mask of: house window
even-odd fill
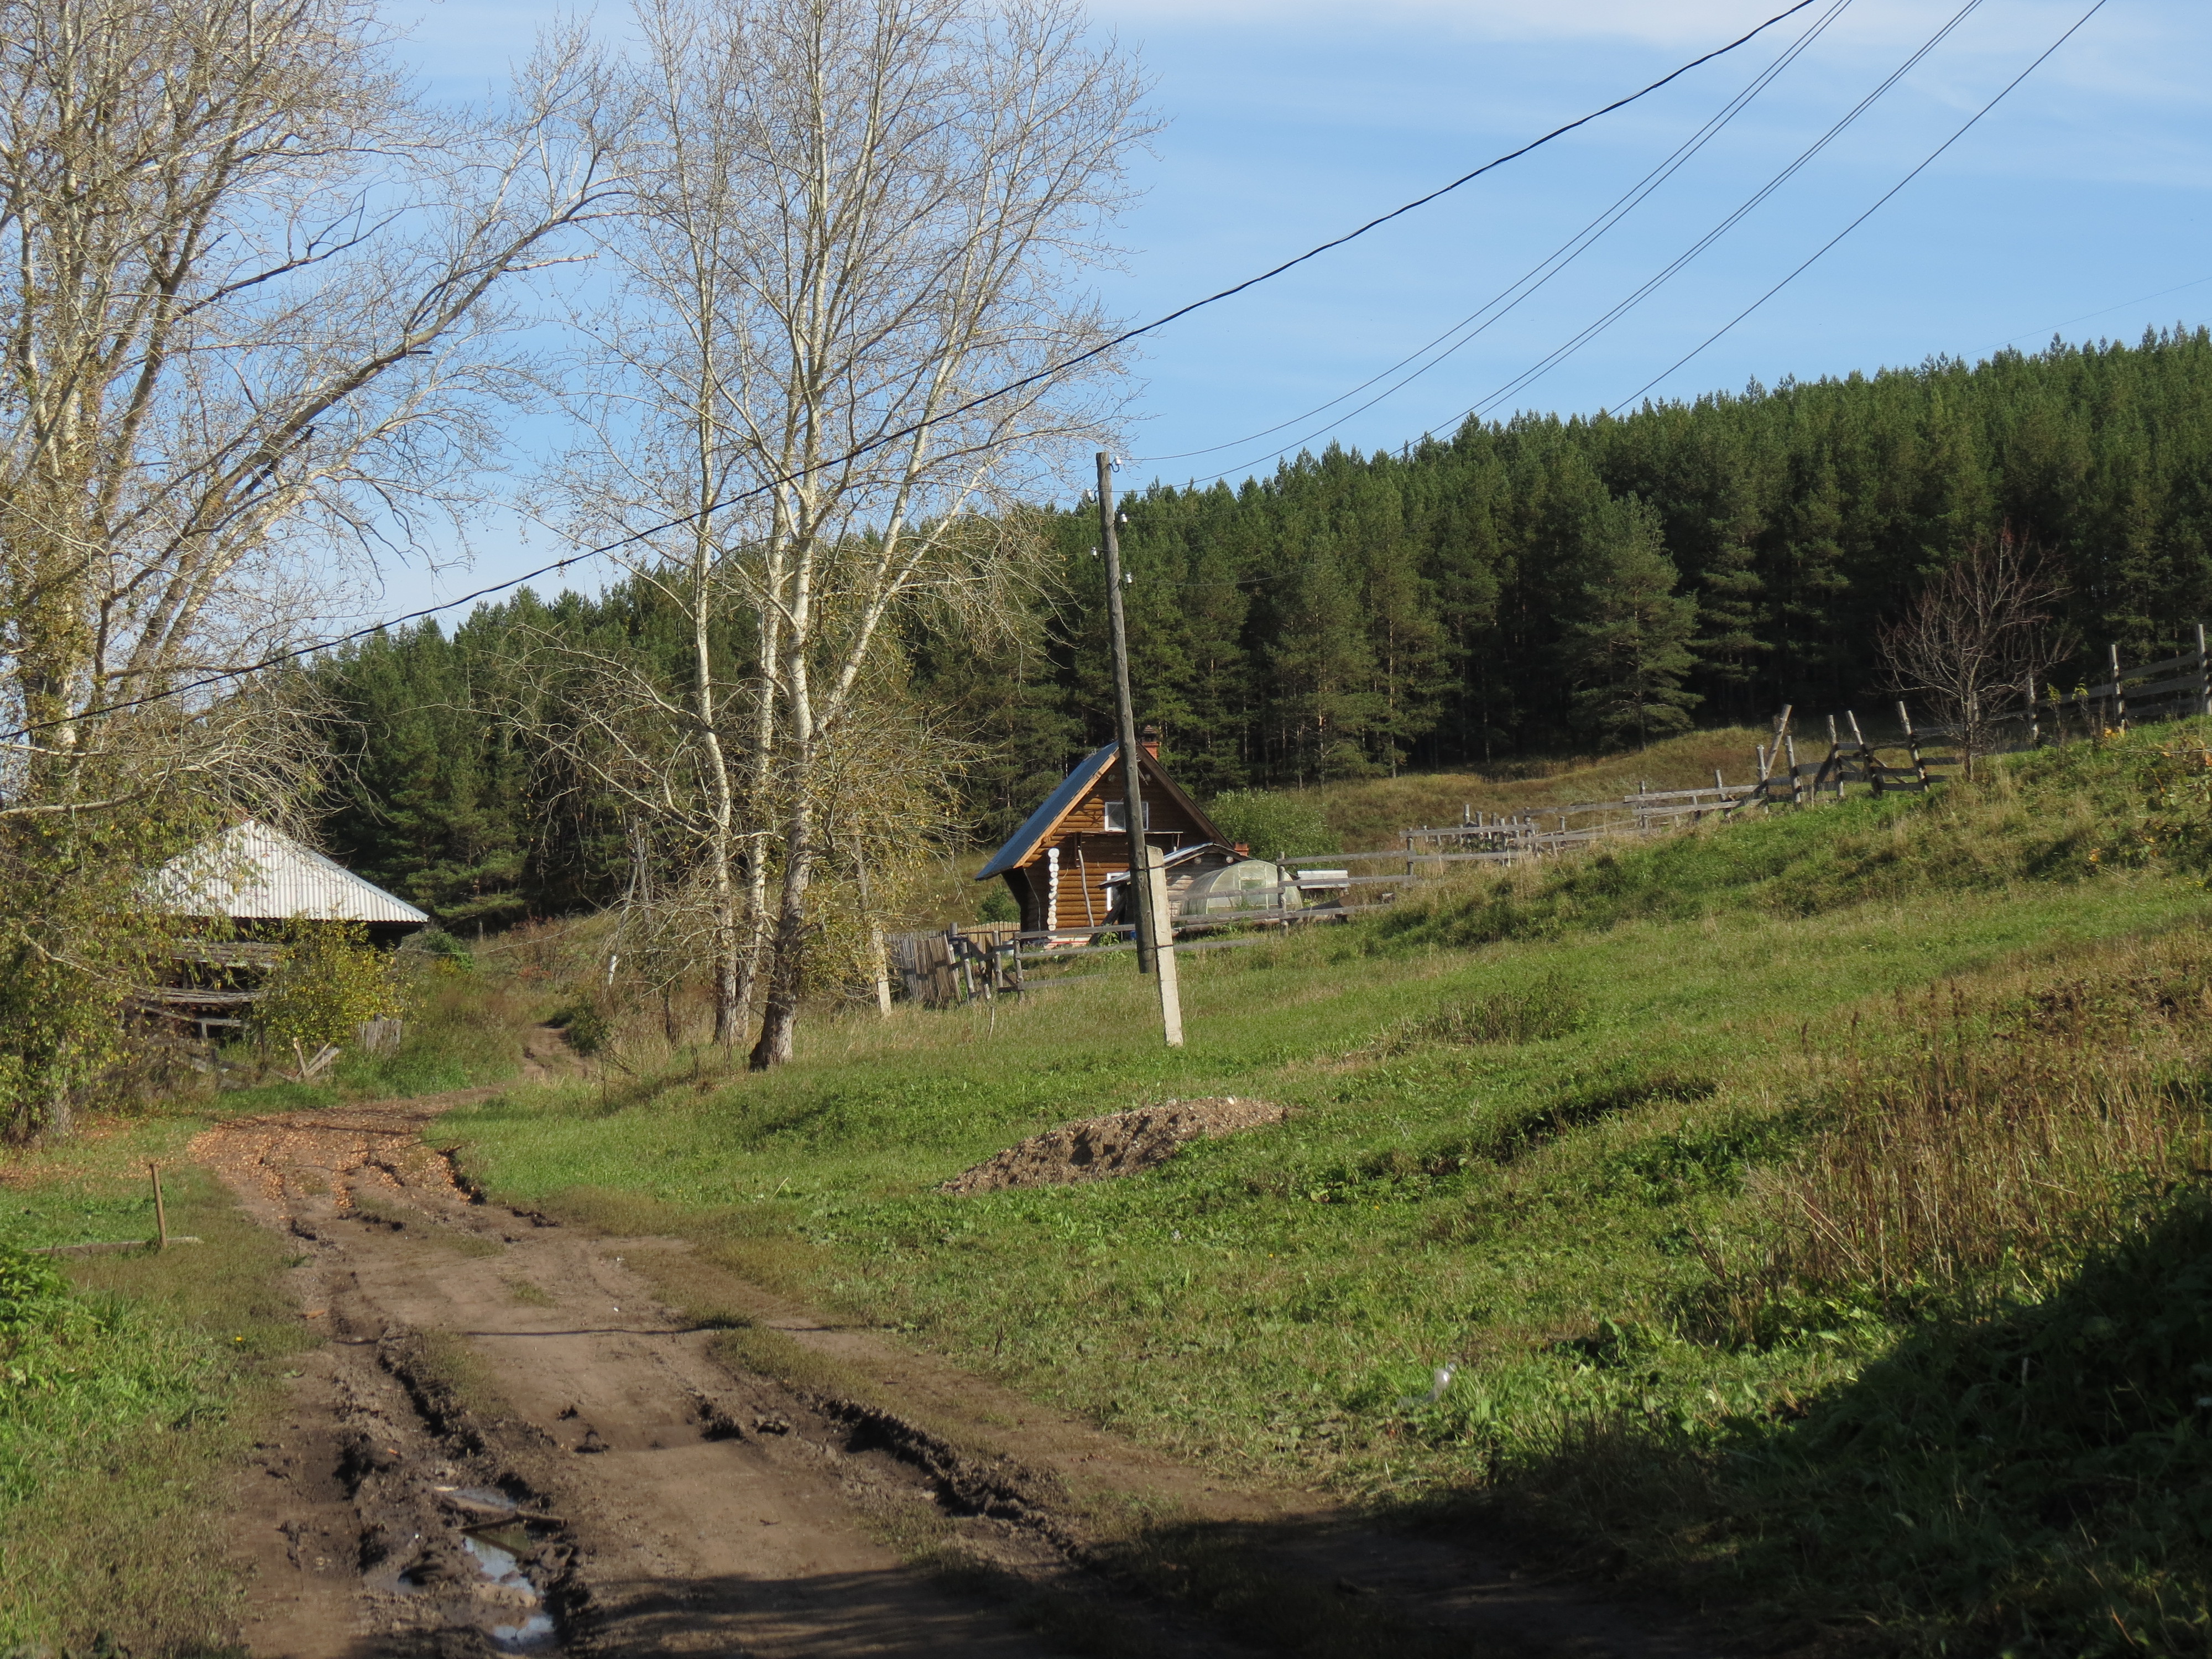
[[[1126,833],[1127,826],[1125,799],[1109,799],[1103,802],[1104,830],[1110,833]],[[1147,831],[1151,830],[1151,804],[1146,802],[1143,804],[1143,816],[1145,827]]]

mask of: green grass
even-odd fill
[[[1507,763],[1480,773],[1420,773],[1321,785],[1285,793],[1315,805],[1348,850],[1370,850],[1397,846],[1399,832],[1413,826],[1456,824],[1466,809],[1506,815],[1556,805],[1613,801],[1643,787],[1661,790],[1711,787],[1717,767],[1735,785],[1756,778],[1756,748],[1771,738],[1771,732],[1747,727],[1697,730],[1638,750],[1603,757],[1574,757]]]
[[[0,1298],[0,1652],[115,1650],[146,1656],[224,1651],[243,1586],[228,1566],[239,1459],[277,1411],[282,1376],[313,1341],[281,1279],[297,1258],[283,1240],[252,1222],[186,1150],[192,1137],[222,1117],[455,1088],[514,1075],[522,1024],[540,1000],[515,986],[441,975],[428,978],[398,1054],[346,1058],[330,1083],[310,1090],[284,1084],[207,1096],[155,1115],[94,1119],[76,1137],[0,1162],[0,1251],[152,1237],[156,1229],[147,1161],[161,1162],[170,1233],[199,1237],[200,1244],[57,1259],[71,1294],[11,1322]]]
[[[2178,938],[2181,975],[2207,973],[2191,728],[2025,760],[1971,792],[1809,812],[1459,887],[1370,922],[1188,961],[1183,977],[1188,1048],[1159,1048],[1147,983],[1121,975],[1039,993],[1029,1006],[819,1022],[794,1065],[763,1077],[730,1076],[698,1060],[611,1090],[517,1091],[447,1120],[481,1179],[514,1199],[689,1233],[724,1261],[1158,1446],[1411,1513],[1434,1504],[1502,1503],[1558,1538],[1618,1549],[1646,1575],[1779,1619],[1844,1619],[1881,1647],[2003,1636],[2021,1650],[2083,1651],[2172,1634],[2146,1607],[2201,1599],[2211,1579],[2194,1544],[2124,1574],[2102,1556],[1972,1559],[2045,1590],[1966,1599],[1959,1572],[1897,1579],[1889,1522],[1847,1492],[1854,1478],[1931,1490],[1940,1460],[1887,1470],[1788,1439],[1795,1423],[1843,1423],[1903,1366],[1936,1398],[1940,1367],[1913,1354],[1967,1350],[2003,1311],[2058,1295],[2096,1252],[2128,1248],[2106,1220],[2036,1235],[2034,1274],[1923,1276],[1879,1297],[1781,1273],[1795,1221],[1781,1200],[1835,1160],[1840,1080],[1917,1054],[1931,988],[2002,1000],[2075,974],[2127,984],[2144,939]],[[952,1199],[935,1185],[1026,1133],[1161,1098],[1236,1093],[1290,1105],[1283,1126],[1190,1146],[1157,1172],[1123,1181]],[[1832,1508],[1838,1536],[1808,1552],[1788,1517],[1790,1482]],[[2193,1123],[2191,1035],[2156,1083],[2172,1124]],[[1404,1407],[1447,1358],[1465,1367],[1437,1405]]]
[[[520,1070],[521,1028],[542,1018],[556,1000],[513,976],[472,975],[432,965],[410,988],[404,1038],[398,1050],[374,1055],[349,1048],[313,1085],[278,1079],[223,1091],[223,1109],[281,1111],[324,1107],[353,1100],[405,1097],[506,1081]],[[289,1057],[273,1062],[289,1066]]]
[[[58,1260],[73,1293],[0,1334],[0,1650],[47,1645],[88,1652],[100,1638],[140,1655],[207,1653],[222,1647],[241,1587],[222,1565],[229,1552],[228,1498],[236,1458],[269,1419],[280,1374],[310,1340],[278,1279],[288,1261],[283,1243],[246,1218],[208,1173],[184,1162],[185,1144],[206,1120],[183,1116],[99,1123],[57,1150],[14,1158],[0,1174],[0,1249],[151,1237],[155,1228],[145,1159],[161,1159],[170,1231],[202,1239],[198,1245]]]

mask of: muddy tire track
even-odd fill
[[[715,1333],[674,1317],[623,1260],[629,1241],[599,1238],[483,1200],[421,1137],[422,1126],[458,1101],[448,1096],[382,1107],[334,1109],[237,1121],[209,1132],[194,1146],[260,1218],[303,1247],[292,1274],[303,1313],[330,1336],[294,1380],[282,1436],[259,1447],[239,1532],[255,1572],[241,1636],[255,1655],[584,1653],[893,1654],[957,1651],[1018,1659],[1064,1651],[1014,1618],[1006,1592],[1076,1583],[1066,1553],[1012,1504],[971,1493],[946,1449],[929,1455],[867,1413],[831,1412],[763,1378],[735,1376],[706,1352]],[[947,1575],[911,1567],[895,1538],[948,1543],[997,1583],[994,1593],[962,1595]],[[1163,1627],[1159,1651],[1207,1650]]]

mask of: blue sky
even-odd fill
[[[1624,298],[1734,210],[1906,59],[1965,0],[1857,0],[1712,142],[1560,276],[1444,362],[1379,404],[1330,425],[1374,392],[1266,439],[1237,441],[1347,392],[1473,312],[1571,236],[1720,109],[1829,1],[1754,44],[1352,246],[1152,337],[1136,368],[1123,485],[1267,470],[1285,440],[1389,448],[1455,422]],[[1138,174],[1146,195],[1121,228],[1127,268],[1101,283],[1109,307],[1146,319],[1302,251],[1652,79],[1779,10],[1787,0],[1413,0],[1345,6],[1292,0],[1095,0],[1097,26],[1139,50],[1158,81],[1152,104],[1166,124]],[[2110,0],[2076,36],[1896,198],[1748,320],[1651,390],[1659,398],[1897,365],[2068,337],[2137,337],[2146,326],[2212,319],[2211,8],[2200,0]],[[1720,326],[1887,191],[2081,15],[2091,0],[1983,0],[1956,31],[1790,181],[1620,322],[1494,408],[1588,412],[1621,403]],[[552,9],[510,0],[441,0],[421,9],[413,49],[439,88],[463,93],[496,76]],[[450,596],[558,556],[553,543],[486,523],[470,570],[392,572],[385,599],[394,611]]]

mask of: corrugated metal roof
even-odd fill
[[[249,818],[163,866],[147,880],[147,893],[155,904],[173,914],[266,921],[299,918],[366,922],[426,923],[430,918],[423,912],[280,832]]]

